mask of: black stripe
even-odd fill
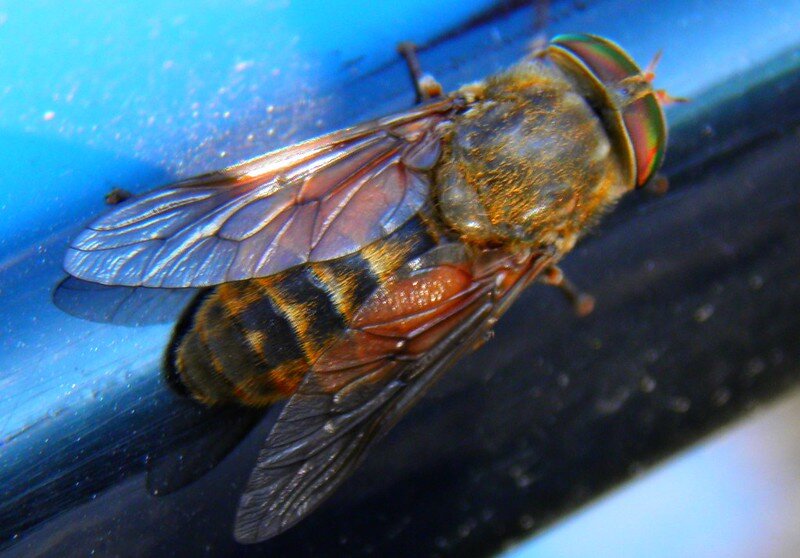
[[[327,268],[340,282],[354,284],[353,292],[348,293],[352,298],[347,301],[348,307],[357,308],[363,304],[367,299],[381,284],[380,278],[373,268],[369,260],[363,256],[361,251],[324,263]],[[409,221],[387,238],[377,241],[377,243],[385,243],[390,242],[395,245],[404,245],[411,250],[407,257],[407,261],[419,256],[433,247],[436,243],[434,237],[429,233],[426,225],[420,217],[416,216]]]
[[[406,260],[409,261],[421,255],[431,249],[436,245],[436,240],[429,230],[427,225],[419,215],[416,215],[389,237],[390,241],[401,243],[410,246],[410,251]]]
[[[180,377],[187,383],[188,388],[197,396],[203,398],[208,398],[215,401],[226,400],[232,395],[233,385],[229,379],[215,368],[211,358],[212,350],[201,338],[197,331],[193,331],[186,336],[182,342],[183,363],[186,374]]]
[[[380,283],[379,277],[374,273],[368,261],[359,253],[353,254],[330,262],[326,265],[330,271],[339,281],[353,284],[352,292],[348,293],[351,297],[347,302],[348,306],[354,308],[358,308],[378,287]]]
[[[218,289],[208,289],[201,292],[186,309],[176,327],[167,353],[166,368],[168,381],[181,391],[185,390],[176,367],[176,351],[183,346],[186,368],[196,389],[214,397],[233,395],[229,383],[260,375],[291,361],[309,360],[302,346],[320,347],[346,328],[347,324],[326,284],[313,273],[312,266],[299,266],[271,285],[280,294],[281,304],[271,298],[256,279],[225,286],[236,290],[234,298],[245,304],[237,314],[230,312],[216,295]],[[359,308],[380,285],[380,280],[368,260],[359,252],[323,264],[339,281],[350,284],[348,307]],[[417,215],[387,238],[376,242],[390,243],[408,254],[406,260],[413,259],[435,246],[436,241],[421,218]],[[304,339],[299,339],[295,328],[282,308],[282,304],[301,305],[306,313],[307,328]],[[247,332],[261,332],[263,340],[259,355],[247,339]],[[210,358],[212,353],[224,368],[222,375],[217,372]],[[202,332],[196,320],[197,312],[205,312]]]
[[[304,334],[304,342],[313,346],[320,346],[333,335],[341,331],[346,325],[345,320],[336,305],[326,287],[314,273],[309,266],[301,266],[292,271],[277,285],[285,302],[292,305],[301,305],[305,307],[307,328]]]
[[[194,326],[194,318],[196,313],[200,307],[211,294],[214,293],[215,289],[210,288],[201,290],[186,307],[183,311],[173,331],[164,359],[165,376],[168,384],[179,393],[184,395],[188,395],[186,387],[180,379],[180,375],[177,369],[177,350],[183,344],[186,337],[192,330]]]
[[[243,329],[250,331],[260,331],[263,335],[263,343],[261,349],[267,366],[271,369],[281,365],[288,361],[306,358],[291,323],[273,300],[262,291],[261,296],[247,298],[253,298],[235,318]],[[248,282],[242,284],[242,288],[249,288],[258,289],[258,285]]]
[[[206,317],[205,342],[222,366],[222,374],[234,385],[238,384],[257,373],[261,373],[271,368],[270,364],[257,353],[247,340],[246,336],[248,331],[234,314],[226,307],[220,298],[215,298],[203,308]],[[230,285],[225,288],[235,289],[238,301],[248,300],[244,297],[248,285],[240,283],[235,285]]]

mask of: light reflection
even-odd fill
[[[502,554],[502,558],[593,557],[647,556],[651,558],[683,556],[767,557],[778,556],[797,556],[800,543],[800,464],[800,439],[796,427],[800,418],[800,392],[761,412],[607,496],[538,536]]]

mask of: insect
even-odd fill
[[[538,279],[560,287],[585,311],[589,304],[562,275],[556,264],[623,194],[649,182],[660,166],[666,149],[666,127],[661,105],[665,94],[652,88],[653,71],[642,71],[620,47],[603,37],[564,34],[509,69],[445,95],[430,78],[416,80],[422,103],[412,109],[306,141],[219,171],[182,181],[120,204],[83,231],[66,251],[65,270],[74,277],[94,283],[166,289],[202,288],[179,322],[166,356],[167,368],[193,398],[206,405],[264,406],[287,400],[258,457],[238,506],[234,534],[240,542],[258,542],[284,531],[312,511],[355,469],[368,447],[385,433],[450,365],[483,341],[496,321],[526,286]]]

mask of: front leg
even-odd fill
[[[410,75],[415,87],[416,95],[416,102],[420,103],[443,95],[443,91],[442,87],[430,74],[422,72],[417,55],[417,49],[416,45],[410,42],[403,42],[398,45],[397,50],[404,58],[407,64]]]

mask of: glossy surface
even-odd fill
[[[589,240],[569,271],[608,305],[602,321],[577,322],[542,288],[531,293],[498,332],[495,343],[423,402],[409,422],[375,451],[361,482],[349,486],[305,529],[252,551],[317,556],[323,549],[404,554],[403,539],[445,554],[492,549],[574,506],[655,458],[675,450],[764,398],[796,383],[797,247],[793,144],[797,93],[788,67],[765,62],[793,45],[794,4],[746,3],[741,10],[727,10],[725,3],[678,2],[657,4],[606,2],[577,13],[565,9],[553,32],[587,30],[615,38],[642,61],[665,48],[659,79],[670,91],[695,98],[685,110],[688,126],[673,135],[670,170],[685,170],[666,198],[632,203],[606,224],[603,240]],[[233,516],[233,504],[225,501],[232,478],[243,479],[260,434],[189,490],[163,498],[151,498],[144,489],[143,465],[179,442],[200,412],[179,402],[159,380],[159,350],[169,338],[169,326],[127,329],[76,322],[49,305],[50,288],[57,280],[66,232],[25,252],[8,233],[3,245],[20,247],[3,266],[3,482],[3,525],[18,533],[23,525],[41,525],[18,540],[13,555],[69,549],[80,555],[123,548],[175,554],[184,549],[225,551],[231,542],[214,534]],[[118,128],[110,125],[117,108],[100,117],[95,148],[82,143],[71,111],[59,104],[54,120],[42,119],[47,103],[21,107],[24,95],[3,115],[6,129],[15,130],[21,114],[29,114],[27,140],[9,132],[9,143],[30,151],[3,150],[5,175],[18,188],[2,191],[20,219],[2,220],[19,231],[30,215],[41,216],[28,239],[55,231],[52,216],[74,223],[101,209],[108,181],[145,190],[165,180],[163,169],[198,168],[208,155],[250,156],[287,139],[267,136],[276,120],[263,116],[263,99],[252,100],[261,109],[223,117],[225,107],[209,108],[200,96],[203,119],[192,120],[191,97],[139,93]],[[451,87],[515,60],[529,37],[529,11],[457,38],[423,54],[423,64]],[[317,117],[329,128],[406,106],[413,100],[401,65],[361,85],[348,81],[335,96],[353,104],[321,103],[281,114],[297,115],[296,141],[315,134]],[[151,62],[131,66],[131,54],[88,59],[82,70],[113,69],[95,88],[104,90],[120,67],[131,68],[132,79],[144,89],[152,81],[135,72],[136,66],[156,75],[169,56],[156,39]],[[3,37],[34,36],[10,10]],[[77,194],[85,201],[66,211],[63,193],[88,184],[96,189]],[[144,29],[144,15],[108,18],[121,28]],[[735,82],[728,79],[751,66],[763,66],[770,76],[743,74]],[[40,35],[60,46],[71,35],[63,30]],[[757,376],[748,372],[747,362],[758,357],[768,366]],[[149,153],[141,165],[111,151]],[[215,12],[206,17],[227,32],[227,20]],[[29,196],[32,174],[42,179],[37,196]],[[456,423],[470,432],[454,439],[450,433]],[[207,94],[215,98],[218,81],[209,78]],[[38,98],[51,99],[54,88],[44,86]],[[376,43],[389,61],[393,47]],[[198,512],[207,501],[216,501],[215,510]],[[282,68],[291,81],[304,74]],[[268,35],[261,20],[252,33]],[[42,49],[44,59],[65,51]],[[255,129],[258,147],[245,140]],[[176,543],[178,532],[196,535]]]
[[[638,80],[644,94],[652,96],[650,82],[619,47],[595,35],[574,35],[569,43],[611,53],[627,63],[622,73],[575,81],[550,54],[566,44],[563,40],[499,73],[411,109],[290,146],[222,170],[192,178],[117,204],[83,231],[68,248],[63,267],[75,280],[128,290],[208,286],[187,306],[165,351],[166,376],[180,392],[207,406],[240,405],[261,407],[287,399],[250,475],[237,511],[234,534],[238,542],[257,543],[282,533],[316,509],[358,466],[368,447],[384,435],[455,361],[490,336],[495,323],[527,285],[558,263],[622,195],[634,188],[634,177],[621,171],[631,153],[616,149],[617,121],[626,118],[626,108],[611,101],[630,79]]]
[[[630,141],[636,167],[636,185],[641,186],[647,183],[659,169],[663,161],[667,146],[667,132],[663,112],[654,93],[647,93],[629,104],[622,109],[625,128]],[[641,70],[620,47],[606,40],[578,35],[561,35],[553,39],[554,43],[576,57],[603,83],[620,83],[629,78],[638,76]]]
[[[284,408],[263,447],[243,493],[236,517],[235,537],[241,542],[260,542],[287,530],[328,497],[364,459],[364,452],[392,428],[457,359],[469,352],[532,279],[550,262],[547,258],[536,257],[520,262],[499,251],[478,262],[470,258],[437,257],[434,250],[422,255],[419,269],[407,277],[393,277],[383,284],[357,312],[351,326],[314,364]]]

